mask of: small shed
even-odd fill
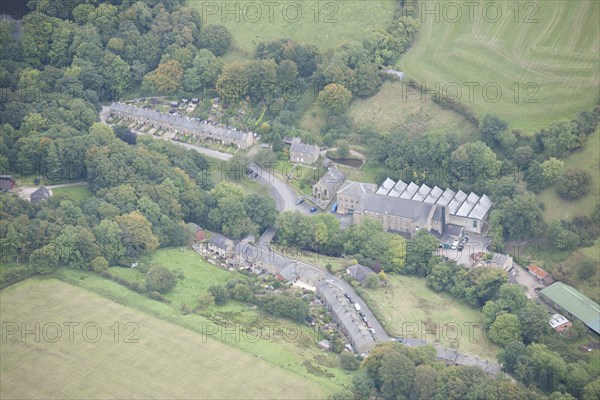
[[[322,350],[330,351],[331,349],[331,344],[329,340],[324,340],[326,339],[319,341],[318,344],[319,348],[324,349]]]

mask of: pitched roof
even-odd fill
[[[425,184],[422,184],[422,185],[417,192],[412,198],[412,200],[417,201],[424,201],[425,199],[431,191],[431,188]]]
[[[387,195],[394,186],[397,183],[388,177],[381,185],[379,189],[377,190],[377,194],[382,194]]]
[[[400,198],[391,198],[387,196],[375,194],[366,193],[361,196],[359,208],[360,211],[373,212],[398,216],[409,218],[420,224],[424,224],[428,217],[432,208],[437,206],[434,205]]]
[[[236,141],[245,141],[250,133],[227,128],[210,124],[205,121],[201,122],[194,119],[179,116],[171,115],[153,110],[149,110],[121,103],[112,103],[110,107],[111,111],[116,111],[135,115],[144,118],[170,124],[176,128],[180,128],[196,130],[218,138],[235,140]]]
[[[540,291],[541,294],[563,309],[583,322],[591,329],[600,335],[600,306],[583,294],[574,288],[562,282],[557,282]]]
[[[213,245],[222,249],[227,249],[228,247],[233,245],[233,241],[225,236],[218,233],[212,232],[211,231],[210,236],[210,237],[208,241],[209,244]]]
[[[363,183],[350,181],[346,181],[342,187],[338,190],[337,194],[342,194],[354,196],[359,196],[364,193],[373,193],[376,189],[376,185],[371,184],[367,183]]]
[[[444,192],[440,187],[434,186],[434,187],[429,194],[423,201],[431,204],[436,203],[441,196]]]
[[[479,196],[474,193],[470,193],[466,199],[456,213],[457,216],[467,217],[471,211],[475,206],[479,200],[480,198]]]
[[[448,205],[452,200],[454,197],[456,193],[452,190],[448,188],[447,188],[439,198],[436,202],[436,204],[444,206],[448,206]]]
[[[367,278],[370,274],[375,274],[375,272],[368,267],[360,264],[355,264],[355,265],[348,267],[346,271],[353,278],[357,280],[360,284],[364,284],[366,282]]]
[[[458,210],[464,201],[467,197],[467,194],[465,193],[461,190],[459,190],[455,195],[453,199],[450,202],[448,206],[449,210],[449,213],[455,215]]]
[[[290,150],[290,152],[294,152],[310,154],[314,154],[319,153],[319,148],[320,147],[302,143],[298,143],[292,142]]]
[[[467,194],[460,190],[456,192],[448,188],[444,190],[436,186],[433,189],[425,184],[419,186],[412,181],[408,184],[400,180],[396,183],[388,177],[380,186],[376,192],[377,194],[386,195],[390,197],[398,197],[431,204],[435,204],[448,207],[448,214],[482,220],[491,208],[492,202],[490,198],[484,194],[481,197],[474,193]]]
[[[492,201],[487,195],[483,194],[479,200],[479,201],[473,208],[470,213],[468,217],[475,219],[482,219],[488,212],[492,205]]]
[[[30,195],[30,201],[35,204],[42,200],[45,200],[51,197],[50,191],[44,186],[42,186],[39,188]]]
[[[346,177],[343,172],[335,167],[331,167],[319,181],[321,185],[325,186],[331,195],[335,192],[340,185],[344,182]]]
[[[344,290],[336,284],[334,280],[326,279],[317,285],[317,289],[322,298],[330,307],[339,324],[343,326],[345,330],[350,337],[354,348],[358,353],[365,353],[369,351],[375,346],[375,342],[355,309],[344,296]]]
[[[540,279],[543,279],[547,277],[548,275],[548,273],[543,269],[537,266],[532,264],[527,267],[530,273],[534,275]]]
[[[400,196],[403,199],[410,199],[416,194],[420,187],[413,182],[410,182],[410,183],[405,190]]]

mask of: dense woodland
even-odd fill
[[[137,95],[218,96],[229,105],[244,102],[253,108],[267,110],[259,133],[281,153],[283,136],[296,135],[308,142],[332,146],[343,140],[366,148],[369,162],[386,166],[381,176],[489,194],[496,203],[489,219],[494,249],[502,252],[507,241],[544,239],[564,250],[590,245],[599,237],[600,205],[591,215],[574,220],[545,223],[535,194],[551,185],[564,199],[576,199],[586,194],[591,178],[587,170],[565,167],[562,158],[586,144],[587,137],[597,128],[599,108],[583,111],[571,121],[556,121],[530,139],[493,115],[479,116],[464,107],[437,102],[463,114],[479,128],[479,140],[467,142],[460,133],[437,130],[417,136],[401,131],[386,133],[354,128],[347,112],[352,99],[373,96],[386,78],[380,68],[393,64],[408,47],[419,25],[399,7],[393,24],[366,34],[363,43],[350,43],[322,53],[314,46],[283,39],[258,44],[253,60],[225,62],[221,59],[233,38],[223,26],[203,25],[196,11],[179,1],[63,1],[31,0],[17,39],[15,22],[0,21],[0,89],[3,95],[0,105],[0,172],[21,177],[42,175],[53,182],[87,180],[94,196],[80,203],[60,194],[35,206],[12,195],[0,195],[0,241],[2,261],[15,267],[2,270],[2,286],[32,275],[49,273],[62,266],[103,272],[111,265],[128,265],[141,255],[157,248],[187,244],[191,234],[184,223],[191,222],[238,239],[276,224],[278,243],[335,256],[346,255],[373,267],[376,271],[423,276],[433,290],[444,291],[484,313],[489,338],[504,348],[498,358],[520,384],[492,379],[476,368],[442,368],[428,350],[415,350],[392,344],[380,345],[360,368],[351,391],[335,397],[364,399],[377,392],[383,399],[597,399],[600,389],[596,366],[550,349],[557,341],[548,330],[544,309],[525,297],[519,287],[506,284],[504,273],[482,269],[468,270],[432,255],[439,241],[423,231],[410,241],[384,232],[376,222],[366,222],[341,231],[338,220],[328,214],[311,217],[289,213],[277,214],[273,199],[246,193],[242,187],[228,182],[213,184],[209,162],[197,153],[146,137],[134,138],[125,130],[111,128],[98,122],[100,104]],[[257,298],[240,282],[212,289],[214,298],[224,303],[230,298],[258,303],[276,316],[297,312],[292,318],[301,322],[308,310],[294,299]],[[315,102],[327,112],[321,133],[301,131],[297,126],[300,119]],[[592,276],[596,267],[587,262],[581,275]],[[585,328],[576,324],[573,335],[585,336]]]

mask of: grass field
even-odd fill
[[[29,280],[5,289],[1,294],[1,323],[24,323],[29,330],[40,322],[40,340],[31,334],[22,338],[19,334],[7,335],[0,351],[2,382],[0,389],[0,398],[121,398],[212,398],[217,399],[258,398],[312,398],[323,397],[317,387],[301,377],[275,367],[253,356],[211,339],[152,317],[116,303],[84,290],[56,280]],[[94,323],[101,328],[101,335],[94,344],[97,330],[91,328],[84,332],[83,326],[87,323]],[[76,322],[71,340],[65,322]],[[52,323],[61,327],[62,336],[58,337],[56,328],[43,329]],[[137,343],[126,341],[137,339]]]
[[[71,186],[69,187],[56,188],[52,189],[53,194],[61,194],[59,193],[65,194],[75,200],[79,202],[87,199],[93,196],[93,193],[85,186]]]
[[[594,0],[510,2],[493,2],[501,11],[489,7],[484,19],[485,5],[477,1],[471,23],[467,6],[461,6],[462,17],[456,18],[456,8],[443,10],[444,2],[426,1],[421,3],[421,9],[438,10],[432,14],[422,14],[422,24],[413,46],[399,61],[397,67],[406,73],[406,77],[433,88],[437,82],[441,87],[454,81],[462,90],[462,99],[481,114],[492,113],[508,121],[512,128],[520,128],[529,135],[559,118],[571,118],[579,111],[593,107],[598,99],[599,81],[599,16],[600,2]],[[494,88],[489,89],[487,100],[482,91],[485,84],[497,84],[502,91],[500,96]],[[469,101],[468,81],[477,83],[472,102]],[[524,87],[528,83],[533,83],[540,89],[535,92],[535,86]],[[515,96],[516,84],[520,87],[519,94]],[[448,95],[457,93],[450,88]]]
[[[257,44],[263,41],[284,38],[291,38],[301,43],[312,44],[323,50],[335,47],[342,43],[353,41],[361,42],[365,32],[373,28],[384,28],[392,19],[396,3],[392,0],[363,1],[359,0],[345,0],[332,2],[323,0],[304,2],[272,3],[277,5],[268,6],[268,2],[256,2],[247,0],[219,2],[202,2],[195,0],[187,0],[188,5],[197,9],[205,22],[211,24],[221,24],[227,27],[233,36],[232,48],[226,55],[225,59],[250,58],[254,55]]]
[[[404,276],[388,276],[388,286],[374,290],[370,289],[361,289],[361,296],[368,304],[390,335],[411,336],[431,342],[438,342],[447,347],[456,348],[460,351],[484,358],[491,361],[495,361],[499,347],[486,340],[482,334],[482,314],[478,311],[458,302],[445,293],[437,293],[428,288],[424,279],[416,277]],[[414,335],[405,335],[416,328],[419,332]],[[450,324],[448,328],[444,328],[444,324]],[[470,335],[470,326],[473,327]]]
[[[586,141],[583,148],[562,160],[565,164],[565,168],[570,167],[577,167],[586,169],[590,171],[592,175],[592,183],[589,193],[578,200],[570,201],[561,198],[556,192],[554,187],[547,188],[538,195],[538,199],[545,204],[544,215],[546,222],[556,219],[570,220],[577,216],[590,215],[600,198],[600,129],[597,129]]]
[[[356,127],[367,126],[375,127],[378,131],[389,132],[400,130],[416,135],[426,133],[435,128],[443,129],[448,132],[453,132],[472,137],[476,131],[476,127],[455,112],[444,109],[432,101],[430,97],[423,98],[419,95],[410,95],[403,83],[387,81],[382,86],[378,93],[367,99],[360,99],[353,101],[349,113]]]
[[[338,368],[335,355],[324,353],[316,346],[317,335],[308,325],[294,323],[288,320],[272,318],[262,313],[253,305],[232,301],[222,306],[213,306],[202,310],[200,314],[192,314],[184,315],[180,308],[182,303],[193,309],[198,303],[198,297],[205,292],[209,286],[224,283],[237,275],[216,267],[202,260],[200,256],[187,248],[182,252],[178,249],[161,249],[142,259],[157,265],[162,265],[177,273],[182,272],[185,276],[184,280],[178,279],[176,287],[166,295],[173,303],[167,304],[152,300],[125,287],[92,273],[63,268],[57,272],[56,277],[64,281],[100,295],[113,301],[198,333],[208,335],[224,343],[236,350],[240,350],[272,365],[288,371],[300,377],[305,378],[322,392],[324,397],[333,392],[340,390],[342,385],[350,384],[351,375]],[[111,274],[118,275],[132,281],[142,281],[139,271],[126,268],[110,268]],[[240,340],[242,331],[254,332],[257,327],[262,329],[259,340]],[[311,373],[303,363],[307,360],[333,376],[330,377]],[[299,332],[297,340],[287,340],[283,330]],[[214,333],[214,327],[238,327],[232,333],[220,328]],[[269,326],[275,327],[269,331]]]

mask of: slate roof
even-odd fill
[[[432,207],[437,207],[434,205],[415,201],[399,198],[392,198],[382,195],[365,193],[361,196],[359,210],[367,212],[376,212],[382,214],[387,214],[409,218],[422,225],[426,222]]]
[[[210,238],[208,239],[208,243],[217,247],[225,250],[229,247],[233,245],[233,241],[225,236],[221,234],[213,232],[210,233]]]
[[[373,184],[356,182],[350,181],[346,181],[342,187],[338,190],[338,194],[342,193],[348,195],[355,196],[359,196],[364,193],[374,193],[377,187]]]
[[[291,145],[290,152],[295,152],[309,154],[318,154],[320,149],[318,146],[315,146],[303,143],[296,143],[292,142]]]
[[[322,271],[317,269],[298,262],[293,261],[290,262],[279,272],[283,278],[289,282],[293,282],[297,280],[300,280],[306,283],[311,282],[316,282],[325,277],[325,273]]]
[[[139,117],[166,123],[178,128],[182,128],[194,130],[206,133],[211,137],[223,139],[232,139],[230,140],[245,142],[247,138],[252,133],[238,131],[234,129],[230,129],[191,119],[179,116],[171,115],[153,110],[149,110],[121,103],[112,103],[110,107],[112,111],[116,111],[135,115]]]
[[[350,276],[358,281],[361,285],[365,283],[367,279],[370,274],[375,274],[375,272],[368,267],[360,264],[355,264],[355,265],[348,267],[346,271]]]
[[[50,191],[44,186],[42,186],[39,188],[30,195],[30,201],[35,204],[43,200],[46,200],[51,197]]]
[[[321,178],[319,182],[327,189],[330,196],[333,196],[339,186],[344,182],[346,177],[343,172],[333,166],[332,168],[328,170],[326,174]]]
[[[355,351],[361,354],[369,351],[375,346],[375,342],[355,309],[344,296],[344,292],[333,280],[327,279],[317,285],[318,292],[323,301],[328,304],[337,321],[344,329],[347,334],[350,338]]]

